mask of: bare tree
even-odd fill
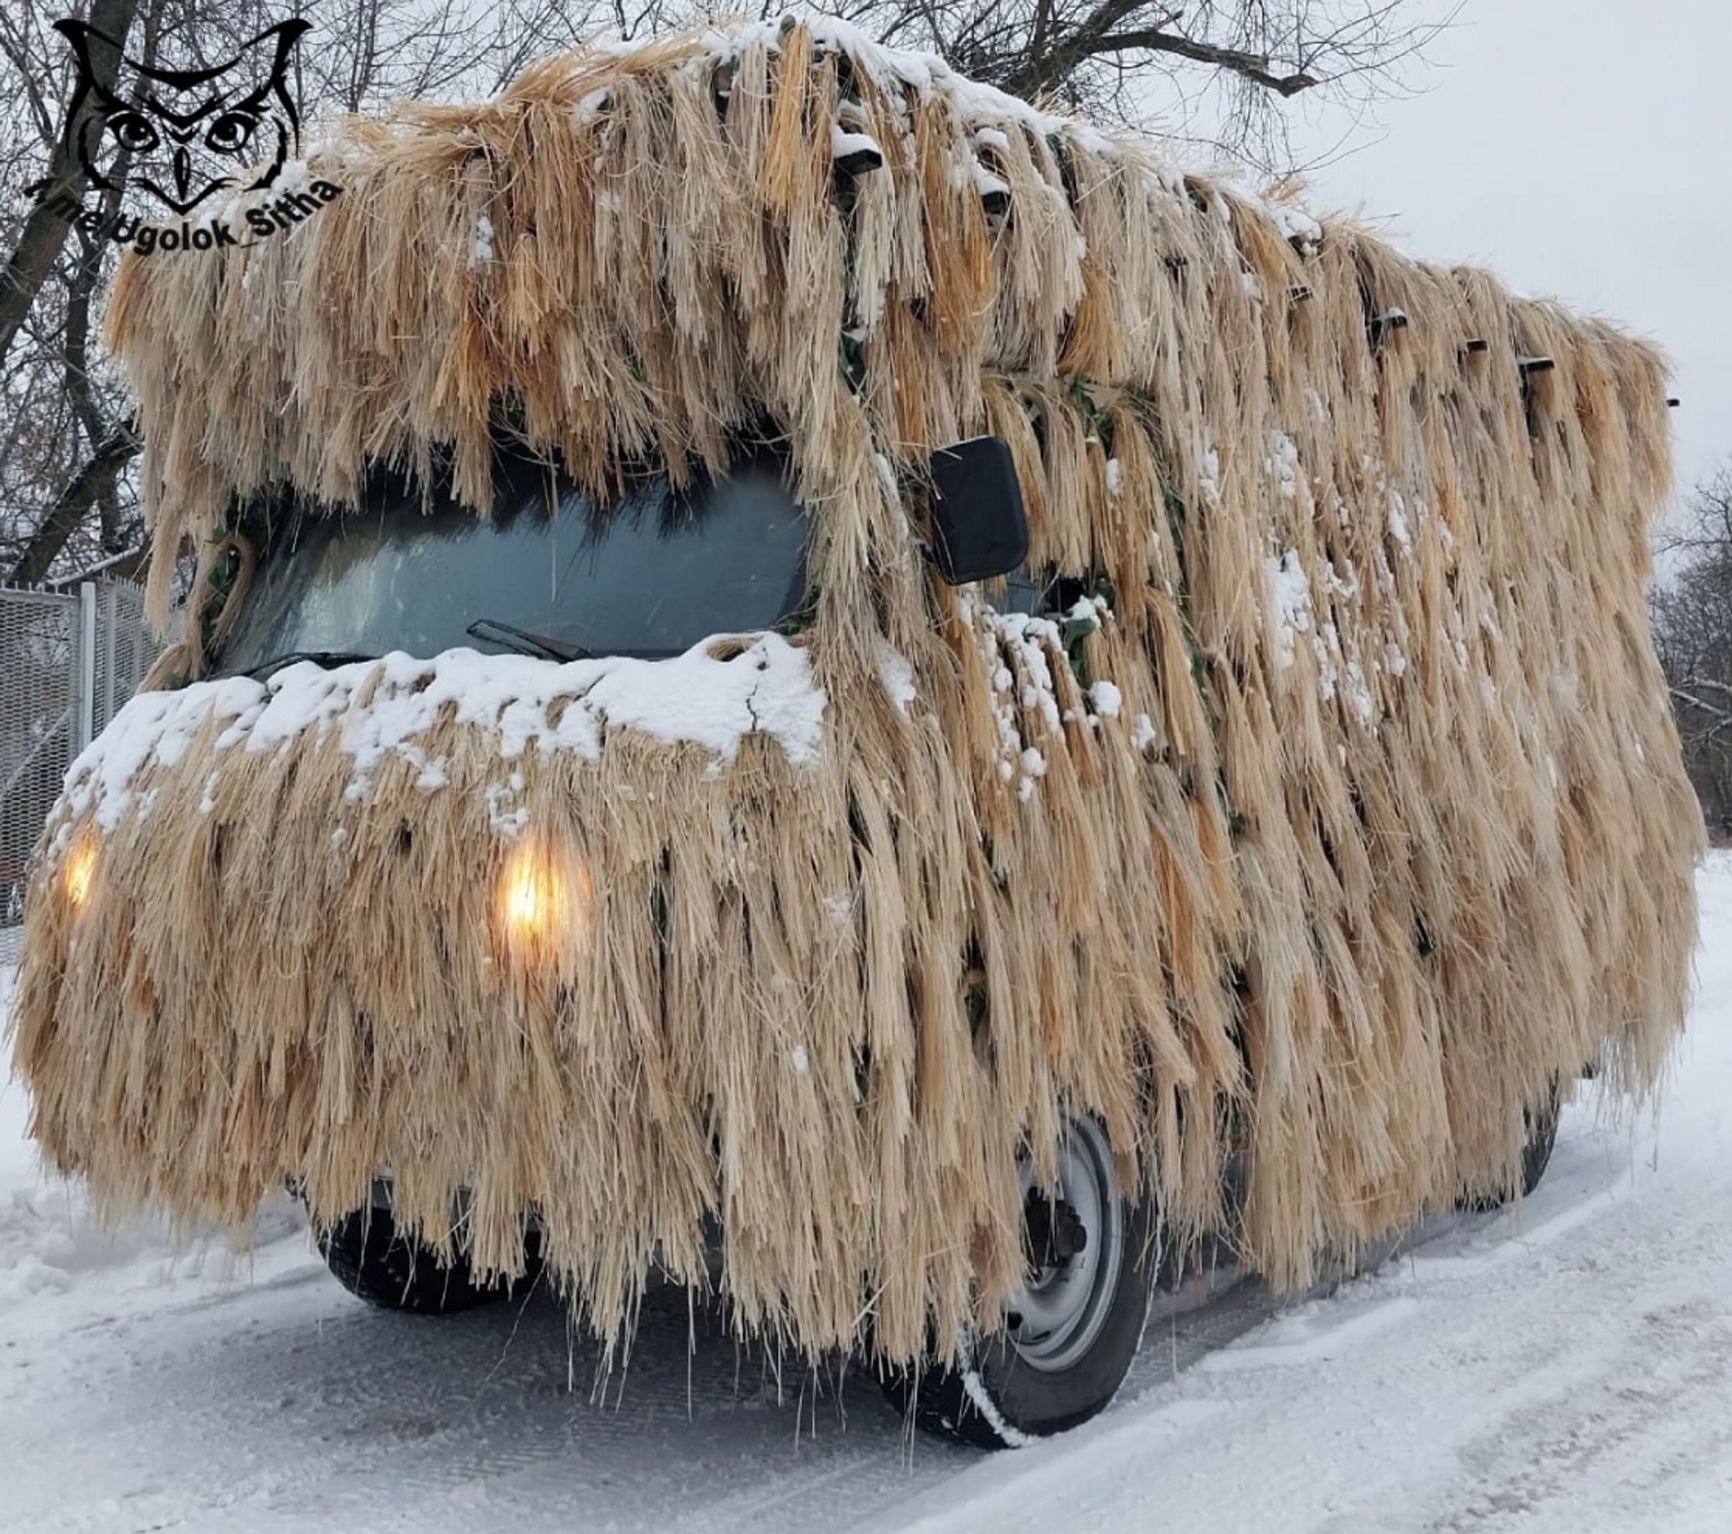
[[[0,359],[4,358],[40,289],[64,247],[71,224],[56,210],[60,198],[80,199],[87,186],[84,168],[71,144],[80,126],[97,113],[94,98],[87,98],[78,105],[78,120],[63,137],[52,137],[47,176],[33,188],[42,194],[26,216],[0,280]],[[91,9],[91,24],[123,46],[131,32],[138,0],[96,0]],[[27,71],[35,48],[44,40],[39,18],[25,13],[25,25],[14,32],[11,13],[0,12],[5,19],[0,35],[0,46]],[[103,50],[94,57],[94,74],[99,85],[113,88],[120,54]],[[54,119],[41,98],[40,83],[32,81],[25,86],[31,116],[38,128]]]
[[[1028,99],[1046,98],[1185,143],[1201,142],[1274,175],[1294,169],[1285,103],[1305,92],[1357,111],[1382,92],[1400,88],[1403,70],[1455,19],[1455,7],[1433,21],[1417,21],[1411,0],[1203,0],[1185,5],[1168,0],[946,0],[888,5],[876,0],[854,0],[854,18],[891,41],[937,50],[965,72]]]
[[[1417,0],[846,0],[830,0],[843,17],[892,44],[938,52],[963,71],[1020,95],[1090,112],[1106,120],[1222,147],[1271,172],[1292,169],[1284,107],[1305,93],[1355,107],[1398,85],[1402,68],[1448,23],[1415,21]],[[138,451],[123,391],[92,342],[117,247],[50,209],[53,193],[80,198],[106,220],[118,211],[118,192],[92,200],[61,120],[74,83],[69,51],[52,28],[65,0],[5,0],[0,5],[0,435],[0,578],[32,583],[102,563],[129,568],[140,560],[143,538],[130,474]],[[605,34],[626,38],[739,12],[724,0],[500,0],[489,9],[451,0],[84,0],[78,12],[143,63],[205,68],[222,63],[257,35],[293,14],[316,29],[296,56],[292,86],[303,112],[368,111],[393,98],[477,96],[497,90],[533,57]],[[113,85],[115,56],[107,49],[95,61]],[[786,0],[758,0],[764,15],[777,14]]]
[[[97,564],[135,567],[144,545],[130,472],[138,451],[122,389],[95,345],[103,292],[118,252],[113,241],[67,217],[64,210],[80,200],[106,225],[121,210],[118,190],[92,195],[63,117],[75,81],[71,53],[51,24],[64,8],[53,0],[11,0],[0,12],[0,187],[13,201],[0,209],[0,251],[10,252],[0,276],[0,578],[29,584]],[[301,0],[296,9],[317,27],[318,46],[300,50],[291,87],[304,112],[363,111],[398,97],[439,98],[496,89],[536,52],[572,43],[612,22],[612,13],[548,0],[514,0],[480,23],[462,0]],[[86,19],[143,65],[218,66],[286,15],[277,0],[90,0]],[[100,84],[114,88],[119,51],[103,47],[92,55]]]
[[[117,388],[91,356],[91,335],[108,254],[103,243],[62,211],[85,197],[85,169],[70,145],[80,123],[62,124],[60,103],[72,95],[73,69],[63,39],[53,31],[46,6],[0,7],[0,54],[16,88],[8,118],[14,130],[0,165],[7,189],[26,193],[0,224],[9,254],[0,282],[0,394],[7,424],[0,438],[0,547],[9,557],[3,567],[14,580],[40,581],[90,521],[95,523],[97,550],[76,539],[81,560],[116,552],[137,534],[127,520],[121,477],[136,451]],[[146,20],[138,23],[139,0],[94,0],[89,21],[118,43],[153,48],[163,0],[147,0]],[[91,61],[99,85],[114,87],[120,51],[103,49]],[[113,214],[119,194],[106,191],[96,205],[99,214]],[[92,109],[88,100],[79,106],[80,120]]]
[[[1732,470],[1729,466],[1701,485],[1691,497],[1686,521],[1662,540],[1662,548],[1677,568],[1651,595],[1651,610],[1657,650],[1668,681],[1687,766],[1711,826],[1732,834]]]

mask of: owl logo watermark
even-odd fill
[[[328,180],[309,180],[298,160],[300,118],[287,83],[295,49],[312,24],[296,17],[257,34],[222,65],[174,69],[133,60],[111,37],[72,17],[54,23],[72,48],[78,74],[63,130],[90,187],[127,196],[128,212],[104,220],[63,190],[49,204],[56,212],[84,228],[133,245],[140,253],[233,246],[271,237],[295,226],[340,194]],[[113,70],[95,67],[103,55]]]

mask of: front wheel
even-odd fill
[[[925,1430],[982,1448],[1016,1447],[1081,1424],[1101,1411],[1114,1397],[1139,1347],[1149,1303],[1156,1215],[1153,1203],[1124,1196],[1104,1131],[1092,1118],[1070,1122],[1060,1149],[1057,1188],[1039,1189],[1026,1158],[1021,1169],[1029,1267],[1026,1285],[1005,1309],[1003,1326],[990,1336],[959,1335],[955,1363],[889,1377],[883,1384],[891,1402]]]

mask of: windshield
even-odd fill
[[[601,504],[544,464],[503,457],[496,471],[494,516],[485,522],[439,487],[429,498],[399,474],[372,474],[358,511],[330,514],[290,496],[254,508],[242,525],[262,551],[257,579],[222,654],[220,671],[241,673],[293,652],[372,657],[394,649],[425,657],[460,645],[489,650],[523,649],[513,631],[552,641],[559,652],[659,657],[681,653],[710,634],[773,628],[794,614],[802,598],[806,518],[785,487],[786,460],[764,448],[736,463],[730,474],[675,491],[663,475],[638,477],[616,501]]]

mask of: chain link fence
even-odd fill
[[[71,592],[0,587],[0,959],[4,958],[19,920],[31,853],[70,763],[131,696],[155,655],[156,645],[144,620],[142,590],[129,581],[84,582]]]

